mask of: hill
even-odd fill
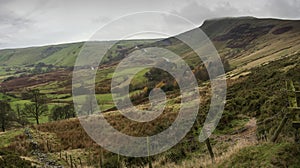
[[[271,54],[277,57],[286,53],[292,53],[296,51],[299,46],[298,37],[300,21],[294,20],[262,19],[251,17],[242,17],[240,18],[225,18],[209,20],[205,21],[200,27],[213,42],[220,54],[223,55],[232,60],[232,64],[237,66],[260,58],[261,57],[265,57]],[[67,66],[71,66],[74,65],[75,60],[84,42],[79,42],[77,43],[63,44],[38,47],[33,47],[18,49],[8,49],[0,50],[0,57],[1,65],[23,65],[36,64],[40,62],[48,64]],[[130,40],[121,42],[120,45],[129,48],[138,44],[149,43],[154,40]],[[111,42],[99,42],[99,47],[105,43],[113,43]],[[239,58],[245,56],[249,56],[243,59]],[[274,51],[271,49],[277,49]]]
[[[295,130],[289,122],[297,116],[290,117],[289,121],[284,127],[276,143],[269,142],[286,112],[288,105],[288,94],[284,90],[286,86],[286,81],[294,81],[295,89],[300,90],[300,56],[300,21],[294,20],[262,19],[250,17],[224,18],[205,21],[200,27],[212,41],[221,57],[226,69],[228,89],[225,109],[218,127],[210,138],[215,157],[215,162],[211,163],[208,151],[204,143],[199,143],[198,139],[199,131],[206,116],[210,101],[210,85],[202,62],[191,48],[174,37],[154,40],[135,40],[121,41],[114,46],[105,57],[103,64],[97,68],[96,87],[96,97],[107,121],[121,132],[131,135],[140,136],[149,136],[168,128],[177,116],[180,105],[180,94],[170,75],[156,69],[146,69],[138,73],[130,84],[130,97],[133,103],[140,109],[146,109],[150,107],[148,96],[148,91],[153,88],[158,87],[165,91],[167,96],[167,101],[164,112],[156,119],[148,123],[133,122],[124,117],[114,106],[110,92],[110,85],[112,76],[117,64],[129,54],[137,49],[141,49],[149,47],[162,47],[170,50],[181,56],[188,63],[199,82],[199,91],[201,95],[201,106],[194,126],[182,141],[170,150],[159,155],[146,158],[133,158],[120,156],[104,150],[93,141],[85,132],[76,118],[49,122],[53,107],[64,106],[72,101],[71,83],[72,73],[72,66],[84,42],[49,46],[2,50],[0,52],[1,67],[0,72],[1,99],[8,99],[12,107],[15,111],[32,100],[26,98],[26,91],[32,89],[39,89],[47,98],[47,104],[50,110],[41,117],[41,125],[34,125],[33,118],[26,118],[30,124],[24,129],[18,122],[13,123],[10,131],[0,134],[0,138],[4,140],[0,142],[0,166],[2,162],[1,158],[13,158],[26,165],[30,162],[39,166],[47,165],[71,167],[71,164],[94,167],[100,164],[105,167],[146,167],[150,159],[155,167],[282,167],[297,167],[299,163],[299,144],[294,142]],[[95,42],[97,47],[113,42]],[[88,97],[78,96],[80,100],[88,102]],[[184,33],[192,33],[195,29]],[[15,155],[23,157],[17,159]],[[297,93],[298,102],[300,97]]]
[[[84,42],[80,42],[76,43],[62,44],[37,47],[33,47],[17,49],[8,49],[0,50],[0,56],[1,66],[24,66],[28,65],[41,63],[50,64],[58,66],[69,66],[69,67],[73,66]],[[125,47],[130,48],[138,44],[148,43],[154,40],[126,40],[118,43],[118,45]],[[105,41],[103,42],[97,42],[98,51],[104,45],[111,44],[115,41]]]

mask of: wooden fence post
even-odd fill
[[[149,136],[147,136],[147,144],[148,158],[149,168],[153,168],[152,163],[150,156],[150,147]]]
[[[68,156],[66,152],[65,155],[65,159],[67,164],[69,164],[68,161]]]
[[[271,142],[276,142],[277,139],[282,129],[286,123],[288,119],[288,114],[285,114],[284,117],[281,122],[279,126],[276,130],[273,137],[271,138]]]
[[[213,164],[215,160],[215,158],[210,142],[208,137],[205,141],[206,145],[210,155],[212,162]]]
[[[101,147],[100,149],[100,168],[104,168],[103,159],[103,151]]]
[[[70,162],[71,168],[73,168],[73,162],[72,155],[68,156],[70,157]]]
[[[79,162],[81,167],[82,167],[82,162],[80,157],[78,157]]]

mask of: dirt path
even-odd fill
[[[40,144],[38,143],[37,139],[39,139],[40,138],[36,135],[38,134],[33,134],[31,130],[26,128],[24,132],[30,142],[31,150],[32,150],[31,153],[33,157],[32,162],[33,160],[33,164],[40,165],[43,167],[48,168],[63,168],[63,167],[59,162],[59,161],[52,158],[50,158],[48,154],[44,152],[39,149]],[[26,159],[32,159],[27,157]]]
[[[224,135],[220,135],[213,137],[211,138],[213,138],[219,142],[225,142],[229,144],[229,146],[225,153],[221,152],[223,153],[221,155],[217,155],[215,159],[216,159],[216,163],[218,163],[228,159],[234,154],[236,153],[243,148],[254,145],[258,143],[256,135],[257,126],[257,122],[256,118],[251,118],[245,125],[245,126],[238,130],[233,132],[234,133]],[[210,163],[212,162],[206,162],[205,164],[204,162],[204,166],[209,166],[215,167]]]
[[[213,163],[212,164],[211,159],[208,154],[203,157],[196,157],[191,160],[182,161],[184,162],[180,165],[177,165],[172,163],[164,166],[162,167],[171,168],[180,168],[185,167],[183,168],[198,167],[217,167],[219,162],[220,163],[224,161],[224,160],[228,160],[233,155],[243,148],[257,144],[256,135],[256,131],[257,127],[255,118],[252,118],[240,129],[230,134],[220,135],[216,135],[212,134],[210,138],[218,142],[214,145],[213,146],[213,150],[215,154],[215,162]],[[224,145],[225,143],[226,145],[224,146],[230,146],[225,149],[223,149]]]
[[[238,130],[233,132],[234,133],[222,135],[213,136],[211,137],[215,139],[218,141],[226,141],[226,142],[230,141],[234,142],[241,141],[241,140],[253,143],[255,143],[257,142],[256,133],[257,127],[256,122],[256,118],[251,118],[245,125],[245,126]]]

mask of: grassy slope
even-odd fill
[[[270,31],[269,33],[258,37],[245,47],[243,48],[231,48],[227,46],[230,40],[222,41],[213,41],[217,48],[221,56],[224,56],[228,58],[232,66],[237,67],[238,68],[229,73],[233,75],[267,62],[275,60],[285,56],[288,56],[297,52],[300,44],[298,38],[299,38],[300,28],[299,21],[288,21],[269,19],[259,19],[248,17],[243,18],[229,18],[205,21],[201,28],[211,39],[227,33],[232,29],[241,24],[249,24],[253,27],[268,25],[276,25]],[[19,65],[23,65],[42,62],[49,64],[69,66],[73,65],[77,55],[79,52],[83,43],[74,43],[70,44],[63,44],[51,46],[33,47],[20,49],[0,50],[0,56],[1,64],[6,66]],[[57,94],[54,92],[70,89],[70,86],[64,86],[64,81],[55,81],[36,86],[45,93],[49,94],[50,98],[59,100],[64,99],[69,100],[65,93]],[[186,46],[181,43],[176,43],[167,47],[183,56],[187,62],[193,65],[196,63],[195,56]],[[96,80],[100,87],[101,86],[109,81],[113,74],[114,66],[109,67],[98,71]],[[132,40],[130,41],[122,41],[119,45],[126,48],[142,43],[152,41],[138,40]],[[148,71],[146,70],[138,74],[132,82],[133,85],[138,85],[147,81],[143,74]],[[293,29],[285,33],[277,35],[272,34],[271,32],[279,28],[285,27],[288,26],[293,26]],[[3,66],[0,71],[1,78],[7,77]],[[112,47],[115,51],[116,46]],[[101,41],[100,44],[96,46],[101,46]],[[106,44],[108,42],[102,42]]]
[[[45,58],[41,60],[40,61],[46,64],[60,65],[63,66],[71,66],[73,65],[80,50],[83,44],[84,43],[75,43],[71,45],[70,45],[67,47],[60,50]]]
[[[300,21],[296,21],[269,19],[259,19],[248,17],[242,18],[230,18],[211,20],[205,21],[203,25],[200,28],[212,39],[214,44],[219,52],[220,56],[225,56],[233,67],[238,67],[235,72],[240,72],[247,69],[260,65],[264,63],[278,59],[284,56],[288,56],[297,53],[300,46]],[[223,41],[218,41],[214,39],[221,35],[228,33],[232,29],[242,24],[250,24],[250,28],[253,28],[263,26],[272,25],[274,26],[267,34],[261,35],[257,37],[247,45],[243,47],[233,48],[228,47],[228,44],[234,40],[230,39]],[[294,28],[284,33],[275,35],[273,32],[278,29],[291,26]],[[242,39],[247,37],[241,37]]]
[[[239,66],[257,59],[263,57],[270,55],[277,58],[296,51],[300,44],[298,39],[299,37],[300,21],[290,21],[270,19],[259,19],[248,17],[243,18],[230,18],[211,20],[205,21],[203,25],[200,27],[213,41],[220,54],[228,57],[232,65]],[[15,65],[24,65],[41,62],[48,64],[68,66],[72,66],[83,44],[82,41],[78,43],[64,44],[48,46],[17,49],[12,49],[0,50],[0,60],[1,64],[10,66]],[[230,40],[220,41],[213,40],[218,36],[226,34],[232,29],[241,24],[249,24],[254,27],[269,25],[275,25],[268,34],[259,37],[252,41],[249,45],[244,48],[229,48],[226,46]],[[119,43],[121,46],[128,47],[147,42],[150,42],[154,40],[132,40],[128,41],[123,41]],[[275,35],[270,33],[279,28],[286,27],[288,26],[293,26],[293,29],[283,34]],[[181,50],[185,47],[177,44],[172,47],[178,48],[175,50]],[[101,48],[101,43],[97,49]]]
[[[212,139],[213,147],[217,157],[222,155],[227,152],[230,146],[235,146],[237,142],[231,139],[236,135],[232,135],[233,130],[241,129],[240,124],[233,124],[236,122],[241,122],[245,119],[239,119],[238,115],[254,116],[259,120],[269,116],[274,116],[274,113],[269,113],[265,112],[260,114],[257,113],[257,99],[250,98],[263,91],[266,96],[274,92],[279,91],[281,86],[277,86],[278,82],[282,76],[287,76],[287,79],[299,79],[299,75],[293,72],[298,70],[299,54],[292,57],[283,59],[269,64],[262,67],[253,69],[251,74],[240,78],[235,84],[231,84],[229,90],[229,97],[227,109],[224,113],[224,116],[220,123],[225,129],[229,125],[234,128],[225,131],[221,129]],[[247,145],[240,147],[222,160],[218,160],[217,164],[205,164],[209,167],[282,167],[286,166],[291,167],[296,167],[299,163],[300,147],[289,140],[291,136],[282,134],[280,142],[272,144],[263,142]],[[197,141],[192,139],[196,134],[190,132],[188,136],[178,145],[167,152],[155,157],[156,163],[161,167],[198,167],[202,161],[210,162],[205,146]],[[37,128],[41,131],[54,133],[62,140],[61,145],[65,149],[64,151],[76,156],[77,150],[85,152],[94,144],[84,133],[77,120],[71,119],[72,120],[61,121],[43,124]],[[176,117],[176,113],[167,113],[160,118],[160,124],[148,123],[145,125],[135,123],[131,123],[119,114],[111,112],[105,114],[112,125],[121,130],[129,134],[138,135],[142,133],[154,132],[159,131],[164,127],[169,126],[164,124],[170,122],[170,118]],[[267,103],[274,99],[271,95],[261,106],[267,108],[276,106]],[[106,163],[114,162],[112,154],[105,152],[105,157]],[[273,128],[275,128],[280,118],[274,118]],[[227,140],[217,139],[225,132]],[[255,90],[255,95],[246,93],[250,90]],[[104,95],[103,99],[110,99],[110,95]],[[230,109],[233,102],[238,102],[234,105],[235,109]],[[252,84],[256,79],[260,81],[254,85]],[[59,157],[58,153],[51,153]],[[79,136],[82,141],[77,141]],[[277,109],[271,109],[270,112],[276,110]],[[259,127],[265,127],[260,124]],[[142,128],[140,129],[131,129],[133,128]],[[291,128],[285,127],[286,130]],[[55,151],[59,151],[58,147]],[[295,64],[297,66],[290,66]],[[279,94],[273,95],[278,96]]]
[[[79,42],[77,43],[63,44],[38,47],[33,47],[17,49],[8,49],[0,50],[0,61],[1,65],[11,66],[16,65],[22,65],[37,64],[38,62],[42,62],[47,64],[51,64],[59,66],[73,66],[82,46],[83,46],[84,42]],[[122,41],[117,44],[126,47],[131,47],[137,44],[141,44],[146,43],[153,41],[154,40],[129,40],[125,41]],[[98,49],[96,50],[102,49],[103,45],[111,44],[114,42],[110,41],[111,42],[98,42],[96,47],[91,49],[93,50]],[[115,49],[115,47],[112,48]]]
[[[295,143],[281,143],[277,144],[266,143],[244,148],[239,151],[227,160],[219,164],[218,167],[238,167],[240,168],[245,167],[243,168],[252,167],[295,167],[293,168],[299,167],[300,163],[300,160],[295,158],[300,158],[300,145]]]
[[[238,19],[211,21],[206,22],[203,27],[204,31],[212,38],[225,33],[238,24],[247,23],[254,25],[263,25],[266,23],[277,24],[271,31],[278,28],[290,25],[294,25],[294,29],[286,33],[279,35],[267,34],[256,39],[245,48],[234,49],[226,47],[228,41],[222,42],[215,42],[220,54],[229,58],[231,64],[238,68],[233,72],[235,73],[243,71],[247,68],[252,68],[263,63],[278,59],[284,56],[288,56],[298,51],[299,45],[299,21],[280,21],[276,20],[258,21],[252,18],[245,18],[240,20]],[[282,165],[282,163],[276,163],[276,161],[282,162],[286,161],[288,165],[297,165],[298,160],[294,158],[300,154],[295,150],[295,156],[289,156],[289,150],[293,149],[290,143],[281,143],[279,144],[264,144],[256,146],[252,146],[244,149],[232,156],[231,161],[227,162],[221,163],[221,167],[225,166],[230,167],[237,165],[237,167],[250,166],[257,164],[259,166],[272,166],[275,158],[275,165]],[[28,60],[34,61],[38,60],[47,63],[59,65],[71,65],[80,47],[80,43],[69,45],[62,45],[65,47],[46,57],[41,59],[41,54],[47,47],[11,50],[6,50],[0,51],[0,55],[1,63],[16,65],[19,64],[27,64]],[[100,83],[103,78],[108,79],[112,76],[111,69],[108,69],[98,75]],[[111,102],[111,96],[104,94],[102,95],[97,95],[97,98]],[[237,102],[241,101],[239,96],[247,95],[246,93],[234,92],[238,94],[236,101]],[[135,81],[140,82],[146,82],[141,77],[140,73]],[[184,53],[189,60],[188,61],[193,62],[192,57],[188,53]],[[246,105],[248,109],[252,108],[251,104],[260,102],[250,102]],[[177,46],[170,46],[179,51],[181,46],[177,44]],[[282,65],[279,69],[290,65],[292,63],[288,63]],[[60,95],[53,95],[56,99],[60,99]],[[232,117],[229,112],[225,119]],[[272,78],[272,74],[268,75],[264,78]],[[290,161],[288,156],[295,159]],[[45,88],[45,92],[52,90]],[[265,113],[266,116],[274,113]],[[21,57],[23,58],[15,62],[13,62]],[[265,151],[264,153],[260,153],[261,149]],[[30,58],[29,54],[35,55]],[[245,99],[252,98],[246,96]],[[284,156],[282,160],[279,156]],[[69,100],[72,98],[63,98]],[[245,109],[250,113],[252,111]],[[230,54],[234,53],[234,57]],[[234,106],[238,106],[241,104],[237,104]],[[249,152],[252,156],[248,156]],[[256,159],[258,163],[254,163]],[[31,49],[36,51],[30,51]],[[253,77],[258,77],[254,75]]]

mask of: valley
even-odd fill
[[[72,76],[77,56],[80,52],[85,42],[16,49],[8,49],[0,50],[0,99],[11,107],[14,118],[5,126],[6,132],[0,132],[0,168],[1,166],[1,157],[11,161],[16,160],[17,164],[27,167],[33,166],[42,167],[151,167],[187,167],[297,167],[300,163],[300,144],[294,141],[295,130],[289,122],[300,118],[296,115],[291,116],[281,132],[276,142],[270,142],[289,106],[288,93],[286,92],[287,82],[293,81],[295,89],[300,91],[300,21],[295,20],[262,19],[251,17],[238,17],[206,20],[200,28],[210,38],[221,58],[226,73],[227,91],[225,108],[217,128],[209,138],[214,154],[213,161],[205,143],[199,143],[198,137],[208,111],[211,98],[211,88],[206,68],[195,52],[185,44],[174,37],[163,39],[128,40],[120,41],[113,45],[105,55],[100,65],[82,67],[82,71],[89,69],[95,69],[96,73],[95,82],[95,95],[98,105],[106,120],[116,129],[123,133],[134,136],[150,136],[158,133],[168,128],[176,118],[180,107],[181,96],[177,84],[169,73],[153,68],[148,68],[138,72],[130,82],[130,98],[133,104],[139,109],[149,109],[151,105],[148,97],[151,90],[155,88],[159,88],[166,92],[167,101],[163,113],[153,121],[144,123],[130,121],[117,110],[111,94],[111,83],[114,72],[120,61],[135,51],[155,47],[167,49],[179,55],[190,67],[198,82],[198,91],[201,96],[200,107],[196,121],[190,131],[179,143],[169,150],[160,154],[146,158],[125,157],[105,150],[90,138],[80,124],[73,107]],[[33,95],[40,96],[41,105],[47,109],[38,116],[38,124],[35,117],[28,115],[28,106],[34,103]],[[103,42],[95,42],[95,49],[102,50],[101,46],[114,43],[112,40]],[[92,102],[89,96],[80,95],[75,98],[88,104]],[[73,85],[74,89],[91,89]],[[300,100],[298,92],[295,96],[298,105]],[[81,106],[81,110],[88,111],[87,107]],[[200,45],[198,50],[203,50]]]

